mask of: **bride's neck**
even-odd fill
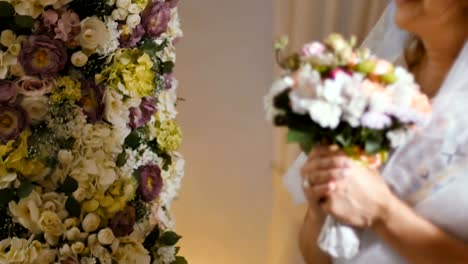
[[[450,70],[453,64],[456,60],[461,50],[464,46],[467,40],[467,35],[463,31],[457,31],[453,28],[445,32],[444,36],[434,34],[430,34],[426,37],[422,36],[421,37],[425,52],[419,64],[413,70],[417,80],[421,86],[423,91],[430,97],[432,97],[436,95],[446,76]]]

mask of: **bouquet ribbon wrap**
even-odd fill
[[[360,245],[360,240],[358,230],[349,226],[340,223],[331,216],[327,216],[327,217],[322,228],[317,242],[320,248],[334,258],[341,259],[350,259],[357,255]],[[301,167],[304,165],[307,160],[307,156],[302,153],[291,167],[285,176],[283,180],[286,187],[291,194],[295,203],[298,204],[305,203],[306,199],[303,192],[302,185],[302,179],[299,172]]]

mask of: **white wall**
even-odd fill
[[[271,83],[273,59],[271,48],[272,44],[272,4],[270,0],[187,0],[180,2],[180,10],[185,36],[178,45],[178,57],[176,72],[181,84],[178,95],[188,100],[179,104],[180,120],[185,137],[182,150],[187,160],[187,171],[180,199],[175,204],[175,215],[179,231],[184,237],[182,241],[182,255],[186,256],[191,264],[266,264],[269,243],[268,238],[272,204],[272,189],[270,164],[271,156],[271,129],[264,120],[262,98]]]

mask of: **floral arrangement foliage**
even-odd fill
[[[177,151],[182,139],[181,131],[176,122],[177,83],[172,73],[176,58],[174,44],[182,36],[177,9],[178,0],[0,0],[0,213],[0,263],[60,263],[64,264],[123,263],[141,263],[182,264],[187,262],[178,253],[177,243],[181,237],[174,232],[174,222],[170,213],[171,203],[178,193],[184,172],[184,160]]]

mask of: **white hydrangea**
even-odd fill
[[[184,175],[185,161],[179,153],[174,153],[172,157],[172,163],[167,171],[162,171],[162,177],[164,182],[162,191],[159,197],[161,204],[165,205],[167,209],[170,209],[172,201],[176,198],[179,192]]]
[[[125,149],[126,154],[127,156],[127,160],[125,164],[121,168],[122,174],[128,177],[131,177],[132,173],[137,169],[142,166],[152,163],[156,164],[161,166],[162,160],[158,157],[156,153],[147,148],[145,145],[141,145],[138,149],[134,150],[130,149]]]
[[[168,90],[164,90],[159,94],[158,107],[158,113],[157,111],[158,119],[162,122],[175,119],[178,113],[176,108],[176,104],[178,99],[176,91],[177,89],[176,84],[178,83],[174,82],[173,81],[173,86],[172,88]]]

